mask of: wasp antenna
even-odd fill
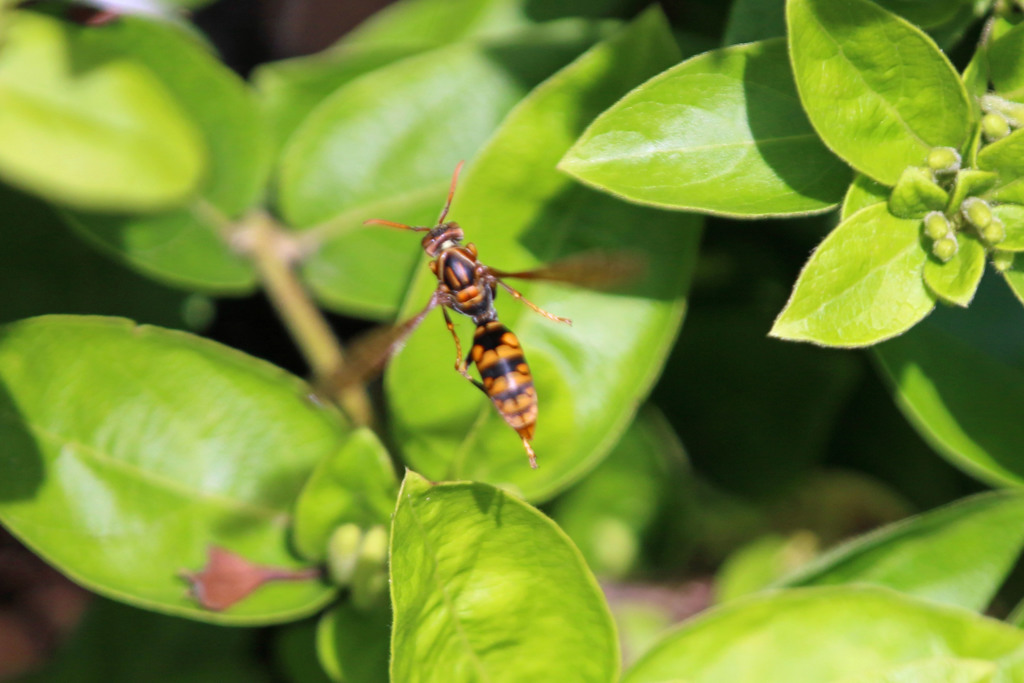
[[[412,226],[382,219],[370,219],[363,222],[364,225],[380,225],[393,228],[420,232],[424,232],[430,230],[428,227]]]
[[[439,216],[437,224],[441,225],[448,213],[454,194],[459,174],[464,164],[464,161],[460,161],[456,167],[453,174],[447,199],[446,203]]]

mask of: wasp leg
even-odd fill
[[[568,318],[557,316],[546,311],[525,298],[522,294],[499,278],[494,275],[494,280],[504,288],[514,298],[520,301],[538,313],[553,321],[572,325],[572,320]]]
[[[456,349],[456,358],[455,369],[464,377],[473,384],[484,391],[483,385],[469,374],[467,370],[468,366],[468,355],[467,360],[463,360],[460,341],[448,312],[447,308],[442,308],[442,310],[447,328],[452,335]]]
[[[528,455],[529,460],[529,464],[532,469],[537,469],[538,467],[536,456],[526,436],[521,435],[522,442]]]

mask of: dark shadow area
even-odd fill
[[[23,501],[33,498],[44,481],[45,473],[44,461],[35,436],[29,431],[25,419],[11,394],[4,383],[0,380],[0,441],[3,445],[0,454],[0,503]],[[9,334],[6,330],[0,333],[0,343]]]
[[[502,526],[502,510],[504,503],[505,494],[497,489],[480,485],[469,485],[470,492],[473,497],[479,511],[483,514],[494,517],[495,521],[498,526]]]

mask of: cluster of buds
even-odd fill
[[[986,141],[991,142],[1006,137],[1014,130],[1024,125],[1024,105],[989,93],[980,98],[980,106],[984,113],[981,120],[981,131]]]

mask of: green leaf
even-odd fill
[[[984,195],[987,198],[1000,201],[1024,204],[1024,129],[1020,129],[1008,136],[981,148],[977,156],[977,163],[980,168],[997,172],[998,178],[995,187]]]
[[[997,245],[999,249],[1010,251],[1024,251],[1024,207],[1016,204],[1003,204],[991,207],[992,215],[1002,221],[1006,231],[1006,238]]]
[[[848,189],[843,201],[840,214],[841,221],[845,220],[861,209],[877,204],[887,202],[891,191],[889,188],[863,175],[858,173],[854,178]]]
[[[988,53],[990,68],[989,74],[994,87],[994,91],[1011,100],[1019,100],[1024,98],[1024,24],[1019,24],[1001,36],[988,47]]]
[[[0,175],[5,181],[59,203],[91,210],[149,211],[180,203],[193,192],[205,168],[205,151],[195,128],[154,76],[138,64],[105,51],[94,30],[68,25],[49,17],[29,12],[12,12],[5,28],[5,42],[0,55]]]
[[[301,491],[295,506],[295,518],[292,531],[294,546],[299,555],[310,561],[321,562],[326,558],[329,539],[334,529],[343,524],[354,523],[364,528],[389,522],[395,503],[397,483],[388,452],[370,429],[360,429],[352,434],[338,452],[321,461]]]
[[[949,199],[948,193],[935,182],[929,169],[921,167],[909,167],[904,169],[889,198],[888,206],[891,213],[895,216],[901,218],[920,218],[930,211],[941,210],[945,208]]]
[[[377,13],[343,38],[338,46],[364,46],[399,47],[418,46],[429,48],[469,39],[492,38],[535,27],[537,23],[567,17],[603,17],[634,6],[627,0],[547,0],[540,4],[532,0],[403,0],[392,4]]]
[[[432,223],[441,207],[453,168],[459,160],[471,156],[497,127],[505,115],[533,86],[598,39],[600,28],[590,22],[569,21],[485,43],[460,44],[400,61],[375,71],[339,89],[312,112],[285,148],[280,171],[279,207],[286,221],[295,228],[317,227],[302,237],[318,247],[303,266],[303,277],[320,300],[333,309],[378,318],[392,317],[398,308],[420,254],[403,232],[362,225],[366,219],[382,218],[410,224]]]
[[[821,143],[799,106],[782,38],[714,51],[694,58],[668,70],[629,93],[592,123],[560,163],[558,167],[596,188],[642,204],[740,217],[803,214],[827,210],[839,202],[850,180],[849,170]]]
[[[391,611],[387,605],[380,605],[368,610],[357,609],[348,601],[335,606],[321,617],[317,627],[316,644],[319,662],[331,680],[341,683],[379,683],[387,680],[391,623]]]
[[[1019,556],[1024,542],[1024,497],[1014,493],[988,493],[958,501],[950,505],[889,525],[837,547],[782,581],[780,585],[789,587],[859,583],[888,587],[917,597],[955,605],[980,612],[986,608]]]
[[[688,683],[739,680],[845,682],[867,675],[872,682],[908,666],[930,668],[951,660],[983,660],[991,663],[1009,676],[1021,670],[1015,662],[1023,653],[1024,633],[1008,625],[958,608],[943,606],[874,587],[828,587],[761,594],[716,608],[684,624],[645,655],[622,678],[623,683],[659,683],[684,680]]]
[[[558,499],[552,511],[552,517],[577,545],[591,569],[600,576],[620,578],[637,569],[645,537],[651,532],[661,510],[671,497],[679,495],[681,472],[686,466],[685,452],[671,426],[654,406],[648,405],[640,413],[605,460],[584,479]]]
[[[7,326],[0,340],[4,457],[0,458],[0,520],[24,543],[75,581],[104,595],[156,610],[218,623],[253,624],[290,620],[316,609],[332,596],[332,589],[315,581],[278,582],[262,588],[227,612],[204,612],[188,598],[179,571],[201,567],[209,545],[223,546],[257,563],[288,568],[302,566],[289,554],[287,530],[290,509],[316,462],[339,449],[343,431],[336,414],[318,407],[307,398],[309,387],[273,366],[219,345],[182,333],[137,326],[123,319],[48,315]]]
[[[870,345],[904,332],[926,316],[934,307],[934,300],[922,281],[922,271],[928,256],[920,243],[920,221],[895,218],[883,204],[876,204],[853,214],[832,231],[811,256],[800,275],[788,303],[776,320],[769,335],[796,341],[808,341],[829,346],[852,347]]]
[[[257,659],[258,631],[223,628],[153,613],[101,599],[95,599],[76,631],[41,670],[17,679],[18,683],[111,683],[115,681],[145,681],[153,683],[178,683],[182,681],[238,683],[267,683],[272,679],[264,664]]]
[[[973,299],[984,272],[986,260],[986,251],[984,245],[973,235],[961,232],[957,235],[958,251],[948,262],[944,263],[934,258],[928,258],[925,263],[923,273],[924,281],[932,293],[945,302],[964,307],[968,306]]]
[[[392,643],[391,680],[411,682],[509,681],[544,680],[615,681],[619,675],[619,655],[613,623],[601,591],[576,548],[551,520],[516,498],[485,484],[461,483],[434,485],[410,471],[402,485],[392,530],[391,583],[394,620]],[[566,615],[571,615],[571,628],[566,628]]]
[[[866,0],[849,0],[839,3],[828,0],[789,0],[787,7],[790,51],[799,95],[815,129],[827,145],[855,169],[884,184],[893,186],[906,166],[923,166],[930,148],[945,146],[959,148],[966,142],[970,129],[970,106],[964,86],[955,70],[930,38],[909,23]]]
[[[992,188],[997,183],[997,174],[973,168],[966,168],[957,172],[954,187],[949,199],[948,210],[957,211],[965,199],[971,196],[980,195]]]
[[[553,284],[522,284],[522,294],[541,307],[573,319],[573,327],[554,323],[499,294],[497,307],[502,321],[518,335],[532,370],[541,409],[534,445],[541,469],[530,470],[520,441],[487,398],[452,370],[452,339],[435,311],[392,362],[384,380],[394,433],[407,463],[434,480],[457,478],[514,486],[531,501],[552,495],[596,465],[616,443],[656,376],[678,329],[699,237],[697,218],[632,206],[578,185],[553,168],[589,120],[636,84],[676,62],[676,48],[661,15],[649,11],[612,39],[598,45],[536,89],[507,118],[504,125],[467,170],[450,213],[477,244],[483,262],[514,271],[593,249],[645,258],[648,267],[638,280],[611,294]],[[405,313],[418,310],[438,284],[424,264],[413,284]],[[466,340],[474,327],[458,315],[455,328]]]
[[[274,147],[279,150],[299,126],[310,112],[337,89],[358,77],[415,54],[422,49],[414,47],[402,48],[393,46],[384,47],[371,44],[363,46],[343,46],[311,55],[262,64],[252,71],[251,80],[259,95],[268,126],[274,137]]]
[[[967,473],[997,486],[1020,485],[1024,480],[1024,461],[1019,446],[1024,441],[1024,423],[1018,419],[1019,406],[1024,399],[1024,371],[1016,355],[1024,332],[1019,321],[1019,304],[999,290],[988,292],[983,288],[967,312],[943,310],[937,312],[933,320],[875,349],[881,364],[893,387],[897,404],[914,426],[939,454]]]
[[[175,327],[203,326],[207,306],[201,301],[187,301],[184,293],[165,288],[109,261],[89,247],[68,230],[49,204],[0,184],[0,231],[3,235],[4,248],[0,250],[0,291],[9,294],[0,298],[0,322],[6,323],[22,318],[50,313],[68,313],[118,315],[140,320],[146,323]]]
[[[199,126],[212,161],[200,196],[188,207],[151,216],[73,213],[68,216],[71,225],[96,244],[152,277],[186,288],[219,293],[238,293],[250,290],[256,281],[252,266],[230,248],[212,212],[234,219],[250,208],[262,197],[269,166],[265,131],[253,94],[244,83],[191,36],[172,26],[124,17],[96,29],[106,53],[125,55],[151,70]]]

